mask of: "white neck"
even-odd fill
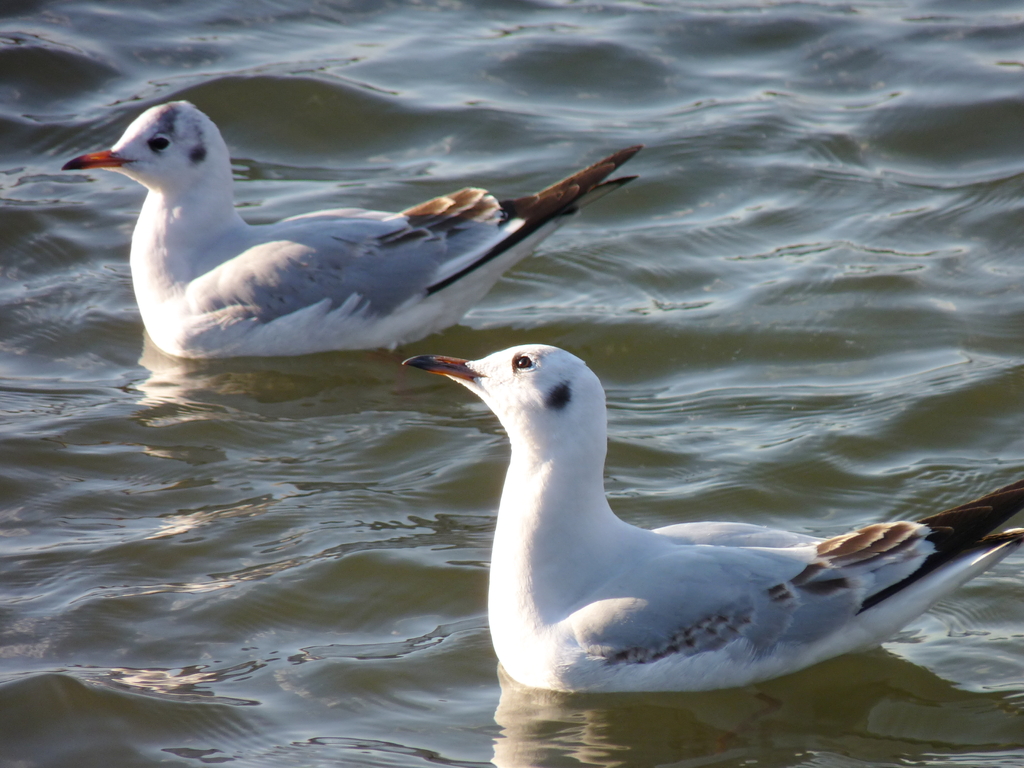
[[[144,309],[180,297],[190,282],[239,252],[238,244],[248,226],[233,208],[230,177],[218,184],[210,184],[178,191],[149,190],[133,234],[130,262],[135,290],[140,308]]]
[[[614,562],[615,552],[632,541],[637,530],[616,517],[607,503],[603,485],[605,438],[602,427],[599,444],[592,440],[558,441],[557,461],[550,448],[555,442],[542,446],[510,431],[512,456],[501,500],[491,562],[489,600],[491,622],[505,625],[494,635],[514,639],[518,632],[543,633],[579,606],[575,605],[593,586],[593,570],[601,562]]]

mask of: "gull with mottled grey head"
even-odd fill
[[[180,101],[154,106],[135,119],[112,149],[79,156],[64,164],[64,170],[106,169],[122,173],[149,188],[133,235],[130,262],[135,293],[145,327],[154,343],[168,354],[192,358],[296,355],[329,350],[393,347],[453,325],[493,286],[503,272],[524,258],[574,212],[636,177],[606,178],[642,147],[625,148],[537,193],[501,202],[481,188],[465,188],[395,213],[350,208],[313,212],[258,227],[245,223],[233,206],[231,157],[217,126],[191,103]]]

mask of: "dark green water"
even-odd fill
[[[1024,760],[1024,558],[1016,555],[940,604],[881,650],[842,658],[755,688],[701,695],[553,696],[502,686],[487,632],[484,595],[494,514],[508,452],[495,418],[459,387],[396,365],[406,355],[435,352],[474,358],[525,340],[557,344],[585,358],[608,387],[611,439],[607,483],[617,512],[643,527],[710,518],[757,522],[827,536],[867,522],[928,514],[1024,476],[1024,12],[1018,2],[340,2],[208,0],[101,2],[5,0],[0,18],[0,767],[452,765],[551,766],[1019,766]],[[108,147],[146,106],[185,97],[218,122],[237,162],[237,201],[250,222],[350,204],[394,210],[469,184],[510,196],[532,191],[615,149],[642,141],[648,148],[627,166],[642,179],[589,209],[503,280],[460,326],[399,350],[187,365],[146,348],[127,268],[128,243],[144,190],[114,173],[60,173],[70,156]]]

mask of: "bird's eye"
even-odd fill
[[[514,371],[521,370],[526,370],[532,368],[534,364],[533,360],[528,356],[524,354],[520,354],[515,356],[512,362],[513,369]]]
[[[167,138],[160,136],[150,139],[147,143],[151,150],[158,152],[164,150],[169,146],[170,142]]]

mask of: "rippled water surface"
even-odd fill
[[[430,352],[474,357],[527,340],[560,345],[585,358],[606,384],[610,408],[609,494],[620,516],[643,527],[710,518],[757,522],[825,536],[873,521],[928,514],[1024,476],[1024,10],[1015,2],[635,2],[184,0],[5,0],[0,18],[0,766],[469,766],[1014,766],[1024,763],[1024,558],[1017,554],[944,601],[887,645],[752,688],[699,695],[564,696],[530,693],[501,680],[486,628],[485,597],[490,541],[508,448],[496,419],[460,387],[396,364],[406,355]],[[531,192],[624,145],[648,145],[627,167],[642,178],[587,210],[506,276],[460,326],[397,350],[191,364],[163,356],[145,342],[126,259],[143,188],[114,173],[58,171],[69,157],[109,147],[143,108],[171,99],[190,99],[219,123],[235,159],[237,204],[252,223],[322,208],[355,205],[395,210],[466,185],[488,186],[503,197]]]

